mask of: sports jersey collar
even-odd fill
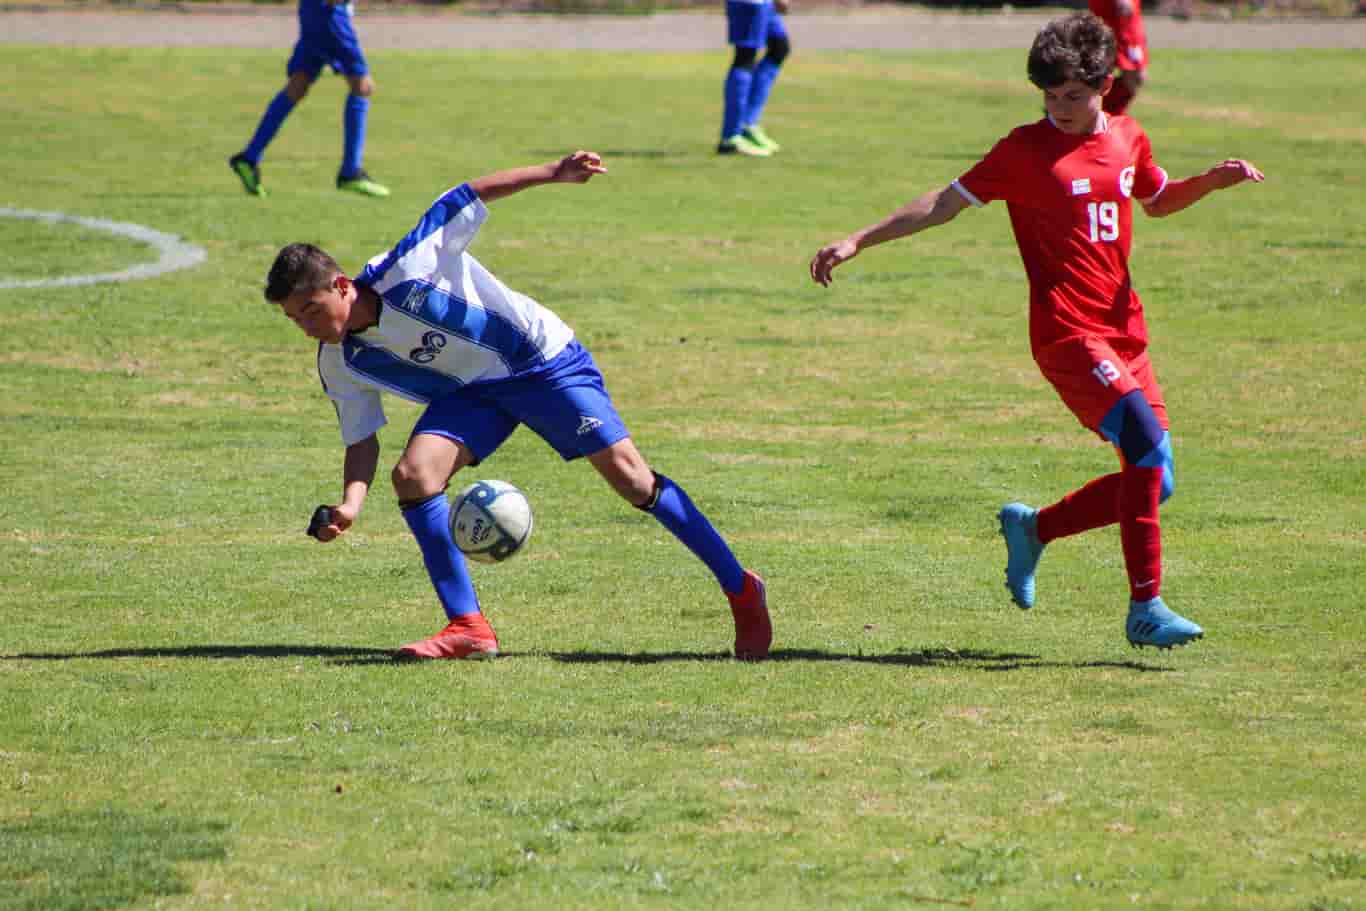
[[[1108,132],[1108,115],[1102,111],[1099,115],[1096,126],[1090,135],[1096,135]],[[1063,131],[1054,120],[1051,114],[1046,114],[1046,118],[1053,127],[1061,132]]]

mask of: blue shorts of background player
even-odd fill
[[[287,83],[269,104],[247,146],[229,159],[229,165],[250,195],[266,196],[260,176],[260,162],[267,147],[296,105],[305,97],[325,66],[346,77],[349,89],[343,112],[343,155],[337,178],[338,189],[374,197],[389,196],[389,189],[369,178],[362,165],[367,126],[369,101],[375,86],[353,25],[351,4],[322,0],[300,0],[298,11],[300,34],[287,65]]]
[[[718,153],[767,157],[781,148],[766,133],[760,123],[770,92],[791,47],[783,16],[789,7],[788,0],[727,0],[728,42],[735,47],[733,60],[725,81],[723,121]],[[760,49],[766,50],[762,60],[756,60]]]

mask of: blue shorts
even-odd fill
[[[327,19],[325,23],[301,29],[301,35],[287,64],[287,76],[301,71],[316,79],[325,65],[346,76],[364,76],[370,71],[349,16],[337,15]]]
[[[741,2],[741,0],[728,0],[726,7],[728,22],[728,42],[736,47],[759,49],[775,39],[784,39],[788,37],[783,18],[770,0],[762,3]]]
[[[597,452],[630,436],[615,409],[602,376],[588,350],[574,340],[560,354],[535,373],[497,381],[471,384],[445,397],[432,401],[414,426],[413,434],[431,433],[464,443],[471,450],[476,464],[493,454],[520,424],[524,424],[553,447],[566,461]]]

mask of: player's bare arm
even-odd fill
[[[335,539],[351,527],[360,512],[376,472],[380,450],[377,436],[372,435],[346,448],[343,467],[343,502],[330,507],[330,521],[316,530],[316,536],[319,541],[328,542]]]
[[[486,204],[532,187],[550,183],[585,183],[595,175],[608,173],[600,156],[595,152],[579,150],[555,161],[542,164],[504,170],[472,180],[468,183],[482,201]]]
[[[950,185],[939,190],[926,193],[900,208],[882,220],[821,249],[810,263],[810,273],[814,281],[824,286],[830,285],[834,268],[854,257],[866,248],[917,233],[925,229],[943,224],[953,219],[970,204],[962,195]]]
[[[1180,211],[1194,204],[1212,192],[1229,188],[1246,181],[1261,182],[1265,180],[1264,174],[1249,162],[1239,159],[1227,159],[1204,173],[1184,180],[1170,182],[1155,200],[1142,204],[1146,214],[1153,217],[1164,217]]]

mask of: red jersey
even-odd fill
[[[1088,0],[1089,10],[1107,24],[1115,34],[1117,42],[1117,65],[1123,70],[1145,70],[1147,62],[1147,47],[1140,0],[1132,0],[1130,16],[1120,16],[1117,0]]]
[[[1162,193],[1168,174],[1153,163],[1149,141],[1139,124],[1127,116],[1103,116],[1097,133],[1075,136],[1058,129],[1048,118],[1015,129],[952,185],[974,206],[1005,199],[1016,241],[1030,285],[1030,338],[1033,351],[1064,338],[1089,335],[1104,339],[1126,357],[1145,349],[1148,337],[1140,300],[1131,286],[1128,262],[1131,247],[1132,197],[1147,201]]]

